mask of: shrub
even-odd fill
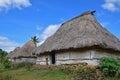
[[[104,76],[115,76],[116,73],[120,66],[120,64],[118,60],[110,57],[102,57],[101,59],[100,57],[100,62],[98,66],[99,66],[100,70],[106,75]]]
[[[75,71],[74,80],[96,80],[97,78],[96,73],[94,68],[88,67],[78,67]]]
[[[17,69],[21,68],[30,69],[33,64],[33,63],[22,62],[20,63],[12,63],[11,66],[12,69]]]
[[[1,49],[0,50],[0,68],[10,68],[10,63],[7,57],[6,58],[7,53],[8,52],[6,52]]]
[[[11,69],[16,69],[23,68],[25,65],[25,63],[21,62],[23,63],[12,63],[11,65]]]
[[[9,58],[4,57],[2,62],[5,69],[6,67],[7,69],[11,67],[11,64],[9,60],[7,59]]]
[[[83,73],[84,72],[84,68],[82,67],[77,68],[74,72],[77,73]]]
[[[73,71],[72,67],[68,66],[63,66],[59,67],[59,70],[63,72],[64,73],[69,74],[73,73]]]
[[[26,63],[25,65],[25,69],[29,71],[31,68],[33,64],[34,63]]]

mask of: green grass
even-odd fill
[[[0,69],[0,80],[75,80],[73,78],[73,74],[69,74],[69,75],[65,73],[58,69],[50,70],[31,70],[29,71],[24,68],[20,68],[22,69],[10,70],[11,69],[7,70],[8,69],[4,70],[6,69]],[[114,80],[114,78],[108,77],[110,78],[106,78],[105,80]],[[120,80],[120,78],[118,79],[119,80]]]
[[[20,69],[16,70],[11,70],[1,71],[0,74],[0,78],[3,77],[3,78],[7,76],[8,77],[13,78],[11,79],[7,79],[10,80],[73,80],[72,76],[66,74],[58,70],[32,70],[28,71],[25,69]]]

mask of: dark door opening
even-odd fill
[[[55,64],[55,52],[51,52],[50,55],[51,60],[51,64]]]

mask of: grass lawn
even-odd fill
[[[0,69],[0,80],[74,80],[73,77],[74,76],[68,75],[64,73],[59,70],[31,70],[29,71],[23,68],[22,69],[12,70],[4,70]],[[112,78],[107,78],[104,80],[115,80]],[[119,78],[118,80],[120,80]]]
[[[10,79],[6,79],[9,80],[73,80],[72,76],[66,74],[58,70],[32,70],[28,71],[25,69],[19,69],[17,70],[12,70],[0,71],[0,78],[5,78],[3,77],[12,78]],[[2,79],[0,79],[0,80],[4,80]]]

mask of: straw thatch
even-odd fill
[[[83,14],[72,19],[62,24],[60,28],[59,28],[57,32],[50,37],[46,39],[46,40],[42,45],[37,48],[35,53],[37,54],[41,54],[47,52],[62,50],[74,49],[79,48],[79,49],[82,48],[97,46],[100,48],[110,50],[116,51],[120,51],[120,43],[119,39],[118,39],[112,34],[103,27],[102,26],[102,25],[98,23],[94,16],[93,12],[88,11],[88,12],[83,13]]]
[[[33,51],[36,47],[33,41],[31,40],[29,41],[24,45],[23,46],[22,48],[16,49],[10,53],[9,53],[8,57],[16,58],[21,57],[26,57],[24,58],[30,57],[34,57],[36,56],[32,55]]]
[[[7,55],[8,58],[12,58],[12,54],[13,55],[21,48],[19,47],[16,48]]]

